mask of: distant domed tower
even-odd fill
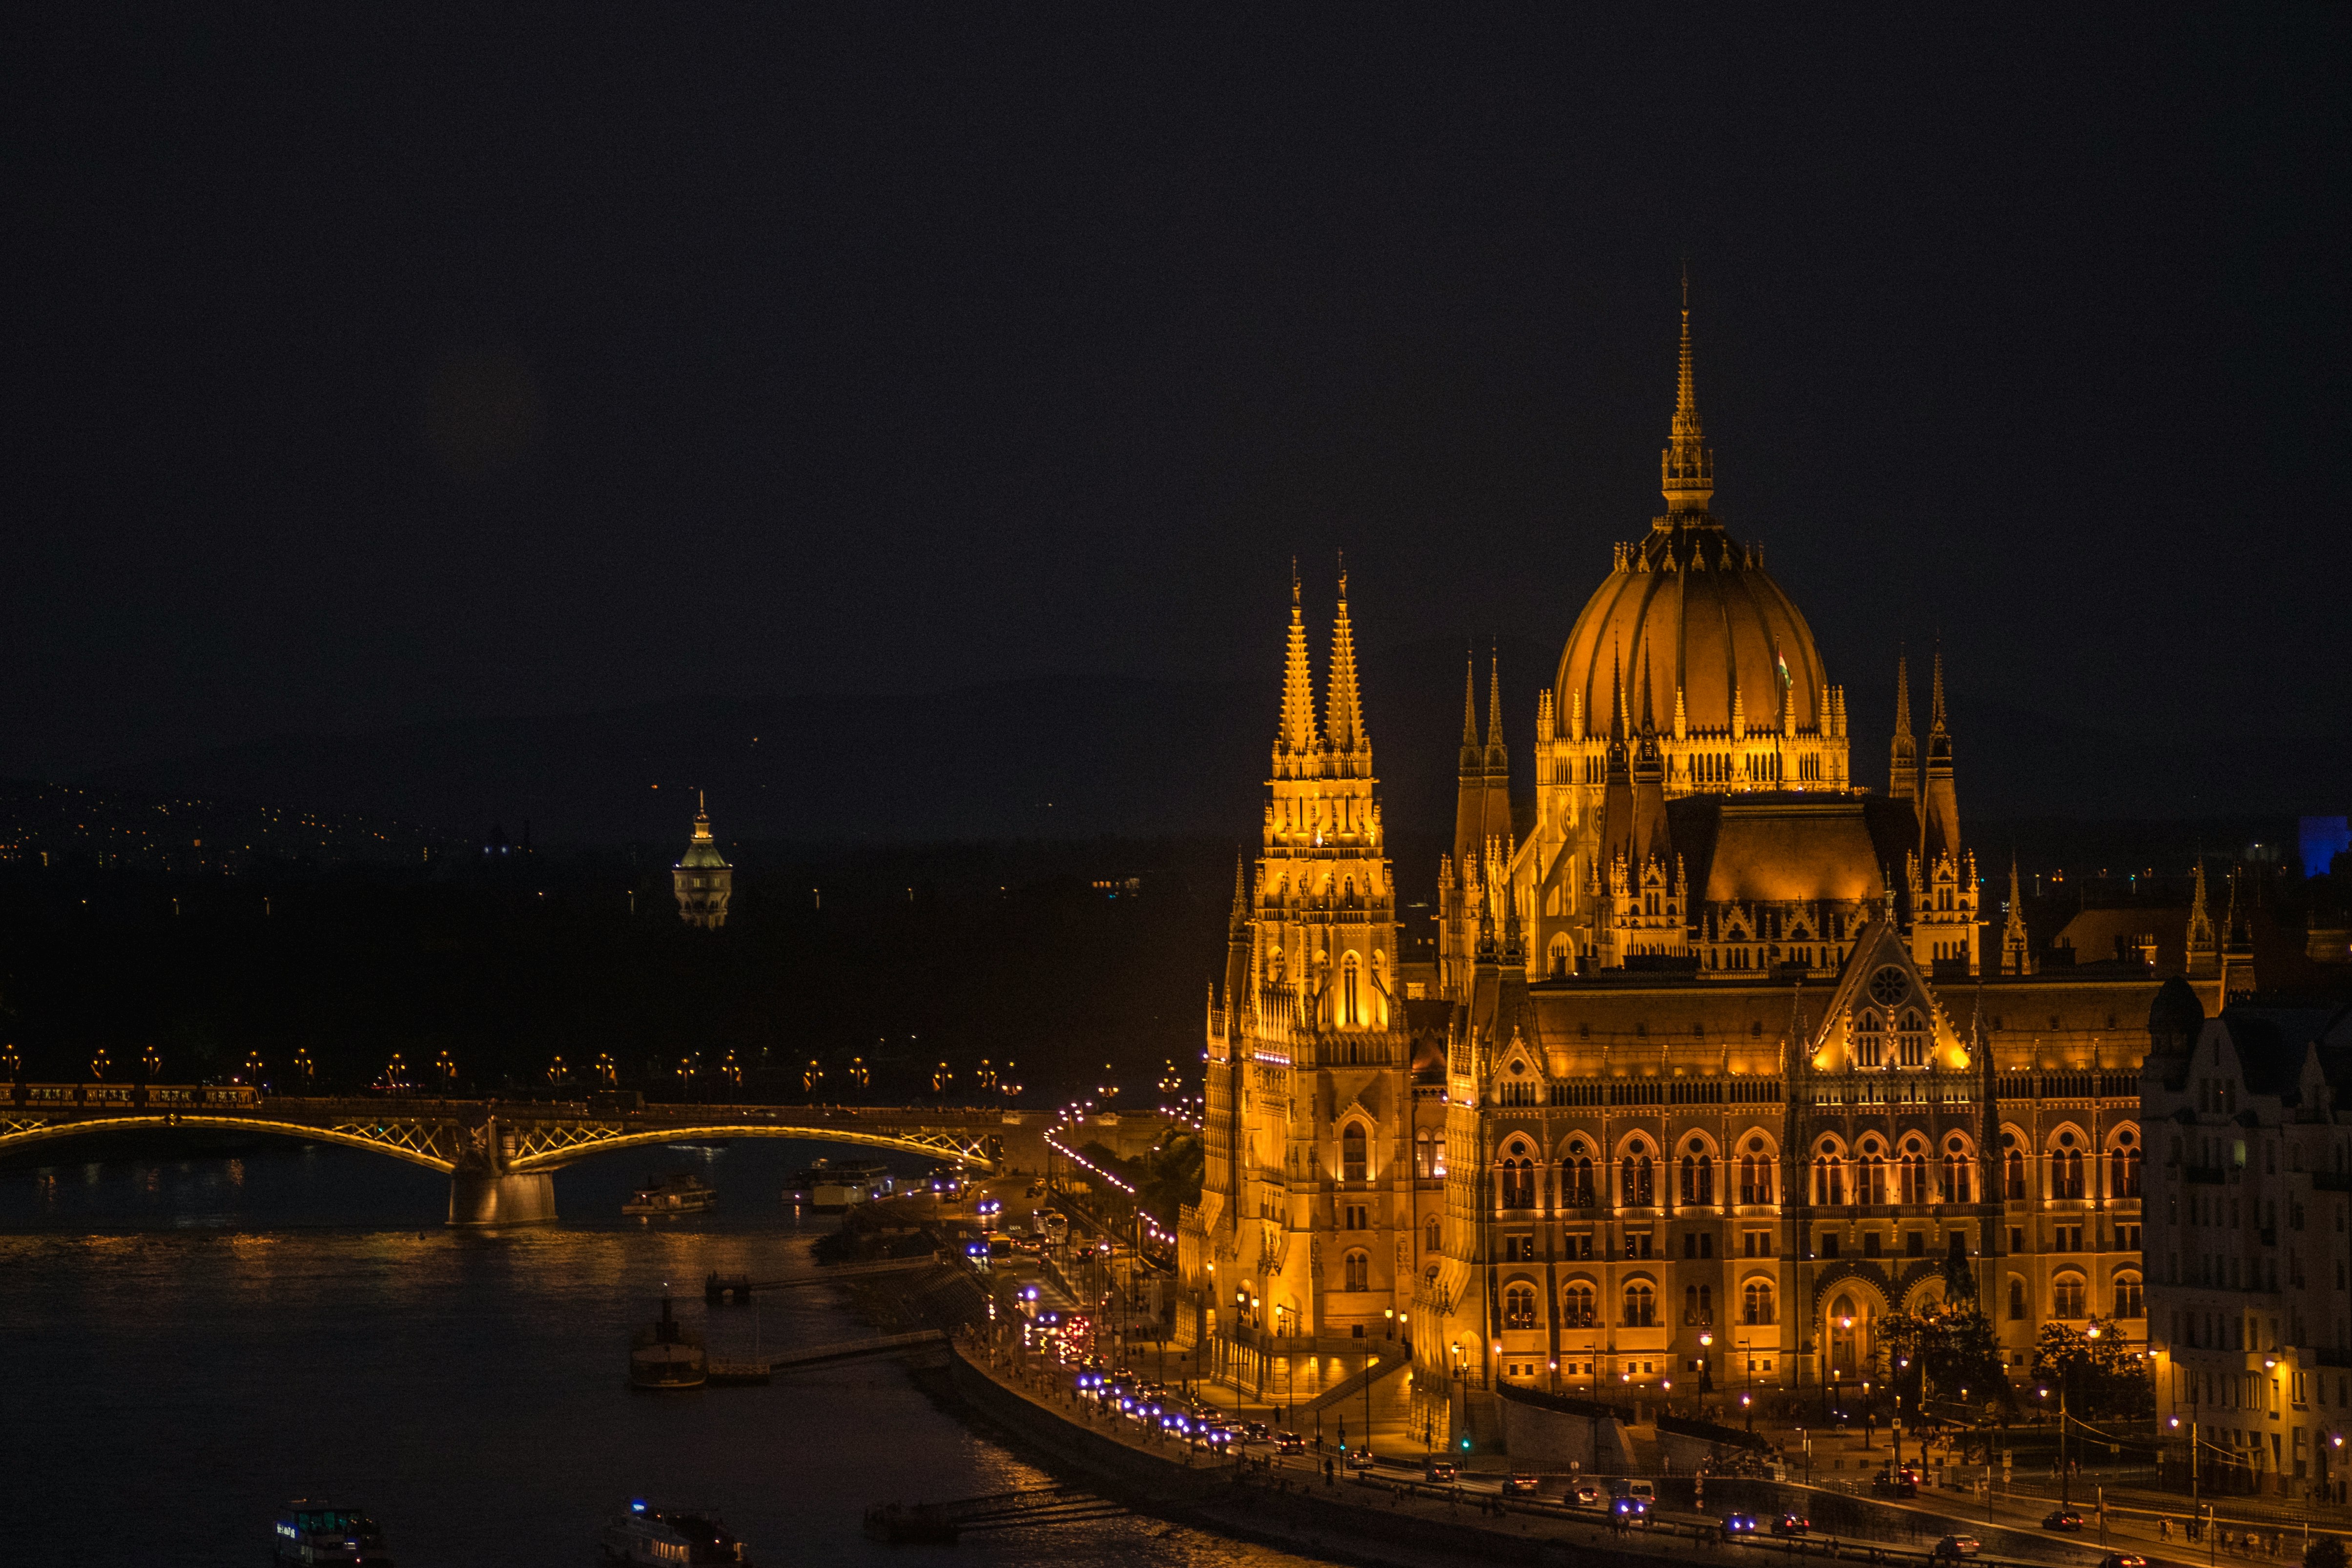
[[[724,925],[731,889],[731,868],[716,848],[703,797],[698,792],[697,815],[688,850],[674,870],[674,887],[682,920],[690,926],[714,930]]]

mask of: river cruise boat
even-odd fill
[[[749,1568],[750,1559],[744,1547],[715,1515],[657,1510],[640,1500],[632,1500],[626,1512],[609,1518],[599,1537],[606,1564],[658,1565],[662,1568],[699,1568],[712,1563]]]
[[[834,1162],[822,1160],[796,1174],[785,1194],[786,1201],[821,1212],[840,1212],[864,1202],[891,1195],[894,1183],[887,1166],[876,1162]]]
[[[361,1510],[299,1499],[289,1504],[276,1523],[272,1563],[282,1568],[309,1568],[311,1564],[362,1565],[366,1568],[394,1568],[394,1561],[374,1521]]]
[[[647,1185],[637,1190],[621,1209],[625,1215],[657,1216],[706,1213],[717,1208],[718,1194],[707,1182],[689,1173],[681,1173],[664,1179],[650,1180]]]
[[[701,1336],[675,1319],[671,1297],[664,1295],[660,1319],[637,1330],[633,1337],[629,1377],[633,1388],[656,1390],[699,1388],[709,1382],[708,1356]]]

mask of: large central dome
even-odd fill
[[[1580,715],[1587,732],[1609,733],[1622,680],[1628,730],[1639,730],[1647,710],[1661,732],[1673,733],[1680,721],[1691,734],[1729,735],[1737,707],[1746,732],[1830,732],[1824,718],[1835,706],[1811,629],[1792,601],[1762,569],[1759,548],[1732,540],[1706,508],[1713,492],[1711,453],[1704,447],[1695,398],[1687,304],[1684,310],[1677,405],[1661,471],[1668,509],[1643,540],[1617,545],[1615,566],[1580,614],[1563,651],[1554,697],[1563,728]]]

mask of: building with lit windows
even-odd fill
[[[1940,654],[1932,662],[1921,729],[1902,663],[1885,792],[1854,782],[1847,710],[1800,610],[1713,510],[1713,454],[1702,444],[1686,309],[1662,515],[1614,553],[1534,706],[1532,809],[1513,800],[1499,674],[1490,667],[1483,733],[1474,670],[1466,694],[1454,841],[1440,868],[1435,963],[1400,964],[1396,906],[1343,580],[1320,722],[1297,585],[1259,854],[1238,873],[1224,974],[1208,1009],[1204,1192],[1181,1226],[1182,1267],[1199,1331],[1273,1356],[1392,1336],[1411,1347],[1412,1401],[1431,1433],[1496,1439],[1520,1392],[1652,1402],[1671,1391],[1811,1398],[1872,1375],[1879,1322],[1943,1298],[1956,1259],[2021,1377],[2040,1322],[2113,1316],[2142,1336],[2139,1070],[2160,975],[2144,961],[2035,969],[2011,869],[2003,910],[1964,837]],[[2200,884],[2183,982],[2218,1006],[2221,954]]]
[[[2169,982],[2156,1009],[2141,1085],[2151,1155],[2146,1201],[2148,1327],[2159,1415],[2180,1438],[2193,1434],[2207,1471],[2231,1468],[2290,1495],[2343,1495],[2343,1438],[2352,1435],[2352,1013],[2339,998],[2300,1006],[2234,1005],[2212,1020],[2186,987]]]

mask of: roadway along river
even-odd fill
[[[771,1386],[633,1395],[623,1380],[629,1328],[651,1316],[664,1280],[680,1283],[684,1315],[703,1321],[698,1281],[713,1268],[770,1275],[805,1266],[805,1244],[824,1221],[797,1222],[778,1199],[789,1173],[827,1151],[812,1145],[748,1142],[714,1156],[671,1151],[592,1162],[558,1175],[562,1225],[494,1237],[446,1230],[446,1178],[355,1152],[273,1143],[235,1159],[131,1160],[0,1170],[0,1342],[7,1346],[0,1457],[10,1500],[0,1519],[0,1560],[23,1564],[193,1568],[263,1562],[275,1508],[300,1493],[353,1500],[382,1520],[402,1568],[591,1564],[596,1520],[634,1495],[717,1509],[750,1543],[757,1564],[909,1563],[909,1552],[866,1542],[858,1516],[868,1501],[956,1498],[1043,1482],[1041,1473],[929,1401],[895,1365],[877,1363],[786,1374]],[[1307,1561],[1135,1517],[970,1540],[955,1560],[985,1567],[1302,1568]],[[618,1215],[627,1191],[652,1171],[704,1171],[723,1198],[718,1215],[648,1225]],[[862,1331],[824,1289],[771,1297],[759,1313],[763,1345],[852,1338]],[[751,1311],[726,1307],[709,1314],[713,1353],[751,1344]]]

